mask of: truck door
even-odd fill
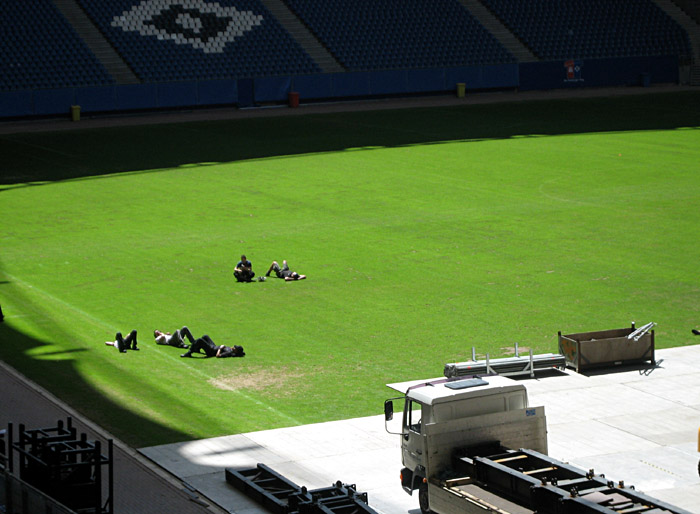
[[[404,459],[404,466],[412,471],[425,466],[424,457],[423,413],[423,406],[421,403],[407,399],[405,406],[403,423],[402,452]]]

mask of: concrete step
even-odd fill
[[[75,0],[53,0],[55,4],[84,42],[118,84],[132,84],[141,82],[121,57],[95,26]]]
[[[282,0],[261,0],[265,6],[287,31],[308,54],[321,69],[325,73],[346,71],[335,58],[325,47],[284,3]]]
[[[520,62],[528,62],[539,61],[538,57],[534,54],[496,17],[478,0],[459,0],[479,22]]]
[[[690,75],[690,85],[695,86],[700,86],[700,65],[695,64],[691,66]]]
[[[658,7],[660,8],[680,25],[688,34],[691,44],[692,60],[696,61],[700,59],[700,28],[696,22],[684,11],[676,4],[670,0],[654,0]]]

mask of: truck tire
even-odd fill
[[[432,511],[430,510],[428,492],[428,486],[426,482],[421,482],[418,492],[418,496],[420,509],[422,514],[432,514]]]

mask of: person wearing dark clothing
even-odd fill
[[[700,331],[696,329],[692,329],[692,333],[695,335],[700,335]]]
[[[247,260],[246,256],[242,255],[240,260],[237,264],[234,270],[234,276],[238,282],[251,282],[255,274],[252,269],[252,265],[251,261]]]
[[[245,354],[243,347],[235,345],[231,347],[223,345],[217,345],[208,335],[204,335],[195,341],[194,341],[189,350],[189,351],[181,355],[181,357],[192,357],[192,353],[199,353],[203,350],[207,357],[215,357],[219,358],[232,357],[243,357]]]
[[[104,345],[110,345],[116,347],[120,353],[126,353],[126,350],[140,350],[137,346],[137,330],[133,330],[124,338],[120,332],[116,333],[114,341],[106,341]]]
[[[173,346],[174,347],[187,349],[191,345],[185,344],[183,336],[187,338],[192,344],[196,341],[187,326],[184,326],[180,329],[175,331],[174,333],[164,332],[158,330],[154,330],[154,336],[156,344]]]
[[[290,281],[301,280],[306,278],[306,276],[290,270],[286,260],[283,260],[283,265],[281,268],[276,261],[273,261],[271,265],[266,274],[266,276],[270,276],[271,272],[275,271],[277,278],[282,278],[286,281]]]

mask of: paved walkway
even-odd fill
[[[569,371],[525,381],[532,405],[544,405],[548,419],[549,455],[587,470],[591,468],[615,481],[623,480],[645,493],[696,514],[700,514],[700,479],[698,472],[697,436],[700,425],[700,345],[657,351],[657,366],[606,370],[585,375]],[[144,448],[137,452],[115,439],[115,513],[137,513],[169,512],[181,514],[221,513],[256,514],[263,510],[225,482],[225,467],[252,467],[263,462],[299,484],[311,488],[327,487],[338,481],[356,484],[359,491],[368,492],[370,505],[384,514],[417,514],[417,498],[406,495],[399,485],[400,454],[398,437],[386,434],[382,415]],[[72,416],[78,431],[87,433],[90,440],[114,438],[8,366],[0,362],[0,428],[12,421],[32,427],[54,427],[57,420]]]
[[[660,84],[646,87],[571,88],[552,90],[519,92],[515,90],[473,93],[459,99],[455,94],[401,98],[365,99],[308,103],[303,103],[297,108],[291,108],[284,105],[279,105],[240,109],[235,107],[184,109],[167,112],[148,112],[103,114],[98,116],[84,115],[79,122],[72,122],[69,116],[48,119],[0,120],[0,135],[19,133],[93,129],[107,127],[163,124],[281,116],[357,111],[473,105],[481,104],[574,98],[615,97],[700,90],[698,87],[672,84]]]
[[[696,514],[700,514],[700,479],[698,472],[697,436],[700,425],[700,345],[658,351],[656,367],[615,368],[585,375],[569,371],[526,381],[531,405],[544,405],[548,423],[549,455],[585,470],[593,469],[617,483],[621,480],[646,494]],[[356,484],[358,491],[368,492],[370,506],[385,514],[417,513],[417,498],[404,493],[399,482],[400,454],[398,437],[385,433],[383,415],[265,431],[145,448],[141,452],[194,487],[230,512],[244,514],[255,512],[259,507],[225,482],[224,468],[253,468],[259,463],[264,463],[301,486],[311,489],[330,486],[337,481]],[[396,395],[387,388],[387,397]]]

